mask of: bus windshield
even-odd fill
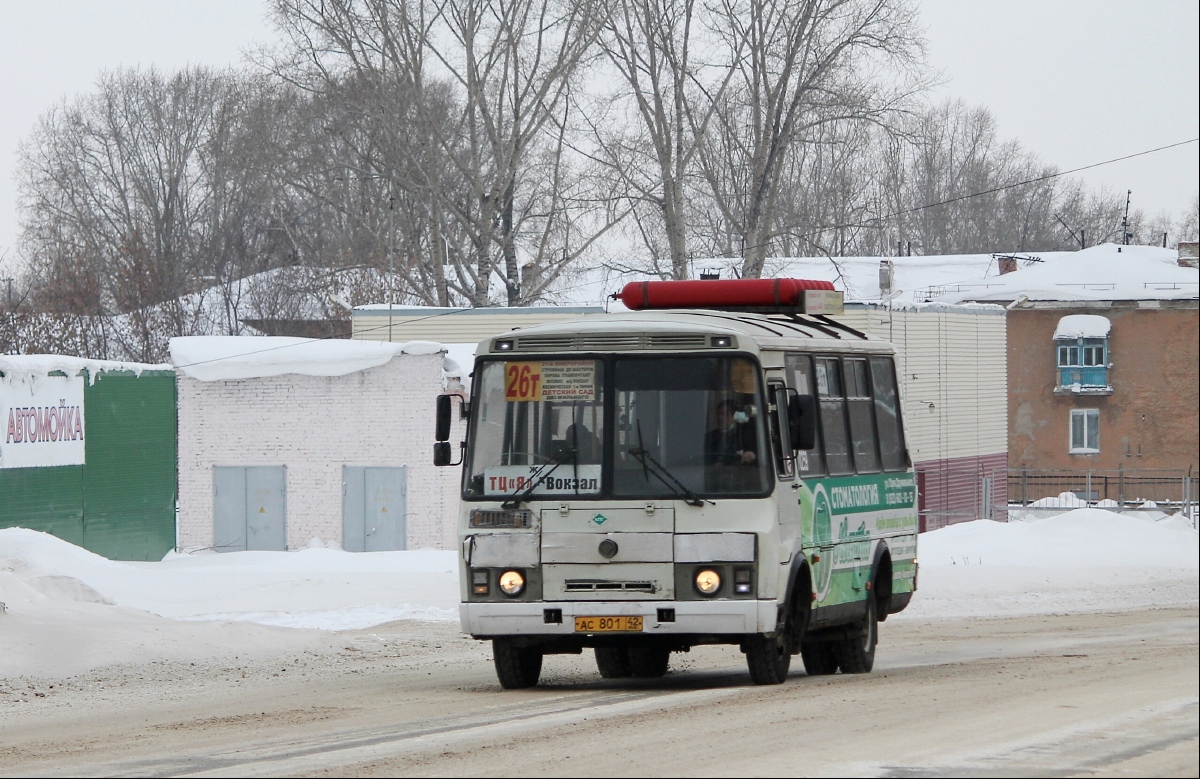
[[[756,363],[744,357],[662,357],[658,358],[625,358],[616,360],[614,390],[616,429],[615,433],[612,482],[614,495],[621,497],[655,497],[679,494],[681,486],[701,496],[753,494],[768,490],[769,474],[763,448],[765,438]]]
[[[568,359],[488,361],[476,373],[478,392],[468,455],[466,497],[561,496],[598,497],[606,491],[619,498],[722,496],[761,494],[770,488],[758,370],[752,359],[732,356],[620,357],[607,364],[601,359]],[[606,396],[606,370],[612,368],[611,397]],[[611,431],[604,420],[613,419]]]
[[[549,494],[596,495],[601,488],[604,423],[604,362],[593,359],[541,360],[490,361],[483,364],[475,379],[479,386],[476,414],[471,435],[466,492],[467,496],[516,496],[528,491],[535,495]]]

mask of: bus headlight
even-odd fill
[[[513,570],[503,572],[500,577],[498,583],[500,589],[506,596],[513,597],[520,595],[525,586],[525,578],[519,571]]]
[[[695,577],[695,585],[698,591],[702,594],[708,596],[715,594],[720,589],[721,581],[721,577],[716,571],[709,569],[705,569],[698,572]]]

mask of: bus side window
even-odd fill
[[[846,418],[846,404],[842,381],[840,360],[835,357],[817,357],[814,363],[814,371],[820,410],[820,420],[826,466],[830,475],[846,475],[854,472],[849,445],[849,436]]]
[[[908,465],[900,413],[893,360],[889,357],[871,357],[870,364],[875,406],[883,468],[889,471],[901,471],[906,469]]]
[[[812,360],[808,355],[788,354],[785,362],[789,384],[799,395],[815,395],[816,385],[813,373]],[[824,467],[822,437],[818,431],[815,449],[797,452],[796,467],[801,476],[823,475],[825,471]]]
[[[850,424],[852,448],[856,470],[860,473],[870,473],[879,472],[880,468],[876,437],[874,414],[866,359],[847,357],[844,361],[846,393]]]

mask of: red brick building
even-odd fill
[[[1200,271],[1180,260],[1173,250],[1106,244],[1043,262],[1031,257],[1015,263],[1016,269],[959,294],[958,298],[1007,304],[1008,458],[1012,499],[1035,499],[1069,490],[1091,500],[1188,499],[1187,476],[1196,476],[1200,458]],[[1086,475],[1085,483],[1069,475]]]

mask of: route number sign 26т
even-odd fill
[[[595,360],[563,360],[559,361],[514,361],[505,363],[505,400],[511,402],[531,401],[590,402],[595,401]]]

